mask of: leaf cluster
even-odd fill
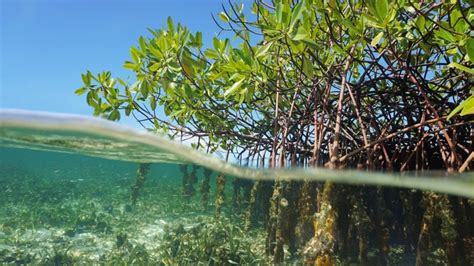
[[[468,97],[472,82],[474,54],[473,24],[474,14],[470,1],[446,1],[370,0],[366,1],[310,0],[292,1],[284,0],[271,3],[256,0],[248,10],[242,5],[230,3],[214,20],[221,31],[233,33],[233,39],[214,37],[211,45],[204,45],[201,32],[191,33],[187,28],[168,19],[167,27],[157,30],[149,30],[151,37],[139,37],[138,46],[130,49],[130,58],[123,66],[134,72],[135,79],[130,84],[121,79],[113,79],[108,71],[93,76],[90,72],[82,75],[84,86],[77,90],[77,94],[87,93],[87,103],[94,108],[94,113],[118,121],[122,110],[127,115],[133,115],[144,127],[176,137],[198,139],[194,147],[211,152],[221,149],[236,153],[236,157],[262,157],[268,152],[274,156],[281,147],[281,156],[286,157],[290,151],[304,158],[315,157],[314,149],[321,150],[321,156],[328,156],[331,134],[340,135],[332,129],[340,117],[344,139],[357,149],[386,133],[407,127],[428,114],[433,118],[442,117],[453,109],[452,116],[462,110],[461,115],[473,114],[471,97],[455,109],[453,105]]]

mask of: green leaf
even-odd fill
[[[125,69],[129,69],[134,70],[137,68],[137,65],[131,62],[127,61],[126,61],[123,66]]]
[[[120,118],[120,114],[118,110],[116,109],[112,111],[107,118],[109,120],[116,121],[114,120],[119,120]]]
[[[309,78],[312,78],[314,71],[312,63],[309,58],[304,57],[303,60],[303,71],[305,75]]]
[[[291,8],[289,3],[286,3],[282,5],[282,8],[281,21],[286,29],[288,24],[289,25],[291,13]]]
[[[303,9],[304,1],[302,1],[300,2],[294,6],[291,16],[290,31],[291,31],[296,24],[298,20],[299,20],[301,15],[303,11]]]
[[[91,83],[90,72],[86,73],[88,74],[81,74],[82,82],[83,80],[84,85],[88,87],[89,85],[90,87]]]
[[[153,72],[157,71],[160,67],[160,64],[159,63],[156,63],[152,64],[149,68],[149,70]]]
[[[149,50],[153,56],[158,57],[156,58],[161,58],[163,57],[163,53],[160,51],[159,47],[155,48],[153,43],[150,43],[149,47],[148,45]]]
[[[246,64],[251,65],[251,60],[248,50],[233,49],[234,51]]]
[[[341,23],[346,27],[352,31],[358,34],[359,35],[361,35],[363,30],[360,28],[359,27],[363,24],[357,25],[358,27],[351,22],[353,21],[346,19],[341,19],[340,22]]]
[[[474,95],[471,95],[469,98],[462,102],[448,115],[447,120],[448,120],[461,111],[461,115],[474,114]]]
[[[474,38],[469,38],[466,42],[465,46],[466,48],[467,53],[471,62],[474,62]]]
[[[384,34],[385,33],[381,32],[375,36],[371,42],[371,46],[376,47],[376,46],[379,42],[383,36]]]
[[[418,17],[417,15],[416,21],[415,23],[417,27],[420,32],[425,32],[425,19],[424,15],[419,15]]]
[[[456,47],[454,47],[450,49],[445,52],[449,55],[454,55],[458,53],[458,48]]]
[[[388,1],[386,0],[374,0],[375,2],[375,6],[377,15],[380,20],[384,20],[387,16],[388,12]]]
[[[140,91],[144,99],[146,99],[148,96],[149,90],[148,86],[148,82],[146,80],[142,82],[141,82],[139,86]]]
[[[195,37],[196,41],[196,43],[199,48],[202,47],[203,44],[202,39],[202,32],[197,32]]]
[[[177,117],[186,111],[186,109],[176,109],[171,113],[168,115],[171,117]],[[181,108],[183,108],[183,106],[178,106]]]
[[[237,90],[241,87],[240,86],[244,80],[244,78],[241,79],[233,84],[230,88],[225,91],[224,96],[224,97],[228,97],[227,96],[232,94]]]
[[[126,116],[129,116],[132,111],[133,107],[130,105],[129,105],[125,108],[125,112]]]
[[[384,29],[384,26],[380,23],[378,18],[372,16],[367,13],[364,13],[361,15],[364,19],[365,23],[367,26],[377,28]]]
[[[278,2],[276,5],[276,9],[275,13],[277,20],[278,23],[281,23],[282,21],[283,8],[283,4],[282,2]]]
[[[261,46],[257,49],[255,57],[258,58],[265,55],[271,47],[273,43],[274,42],[268,42],[268,43],[262,46]]]
[[[183,56],[182,60],[181,61],[181,65],[183,70],[188,76],[193,77],[195,72],[193,66],[193,59],[192,59],[187,56]]]
[[[468,73],[474,75],[474,70],[467,67],[463,65],[456,63],[453,62],[449,64],[448,67],[453,67]]]
[[[140,49],[144,52],[146,51],[146,41],[144,37],[142,35],[141,37],[140,35],[139,40]]]
[[[216,59],[220,56],[219,55],[216,51],[211,49],[207,49],[207,51],[206,49],[204,53],[205,55],[205,56],[211,59]]]
[[[87,95],[86,97],[86,101],[89,106],[94,107],[98,104],[96,102],[95,99],[95,95],[96,95],[94,91],[92,90],[90,90]]]
[[[173,34],[174,32],[174,24],[172,18],[170,16],[167,18],[168,30],[169,32]]]
[[[190,86],[186,84],[184,87],[184,92],[186,97],[187,96],[188,98],[192,98],[194,96],[193,93],[191,86]]]
[[[441,28],[437,31],[435,32],[435,36],[437,36],[437,37],[447,41],[450,43],[456,42],[455,41],[455,39],[453,35],[449,32]]]
[[[80,88],[76,90],[75,89],[75,94],[77,95],[81,95],[87,91],[87,88],[86,87],[82,87]]]
[[[224,22],[229,22],[229,18],[225,12],[220,12],[219,15],[220,19]]]
[[[157,104],[156,99],[155,97],[151,97],[150,102],[151,109],[154,111],[156,108]]]
[[[118,81],[121,85],[126,87],[127,85],[127,83],[123,80],[119,78],[117,79]]]
[[[461,112],[461,116],[472,114],[474,114],[474,96],[472,96],[469,98],[464,102],[463,109]]]
[[[297,33],[293,36],[292,40],[296,41],[300,41],[306,39],[310,36],[308,32],[307,32],[303,26],[300,26],[297,31]]]
[[[244,90],[241,90],[238,96],[239,100],[237,106],[243,105],[241,104],[245,101],[246,95],[248,91],[247,89],[242,89]]]
[[[319,48],[317,43],[316,43],[312,40],[310,38],[306,38],[301,41],[308,45],[314,48]]]
[[[221,44],[220,40],[216,37],[214,37],[213,40],[213,45],[215,50],[220,51],[221,49]]]
[[[133,62],[138,63],[138,65],[141,61],[140,60],[140,52],[134,47],[133,47],[130,49],[130,53],[132,57]]]

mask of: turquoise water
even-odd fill
[[[81,155],[11,148],[2,148],[0,175],[0,240],[0,263],[53,263],[58,260],[65,264],[68,260],[85,263],[108,262],[115,260],[130,262],[158,261],[160,241],[166,226],[170,227],[178,225],[193,226],[199,218],[205,221],[213,218],[212,200],[205,207],[201,204],[200,195],[196,193],[185,200],[182,193],[181,178],[182,174],[176,164],[153,164],[147,175],[147,179],[135,205],[131,204],[131,185],[136,181],[137,163],[89,157]],[[117,237],[126,234],[129,247],[117,248]],[[214,182],[209,182],[212,186],[209,197],[213,200]],[[202,170],[197,172],[197,176],[202,176]],[[226,206],[224,212],[228,211]]]
[[[260,170],[235,166],[163,138],[123,127],[104,121],[74,116],[5,110],[0,113],[1,128],[0,137],[0,263],[42,263],[46,264],[101,263],[176,264],[201,262],[205,264],[252,264],[265,262],[265,232],[263,217],[252,230],[244,230],[250,189],[255,180],[308,180],[319,181],[330,180],[345,184],[379,185],[427,190],[474,198],[474,178],[471,173],[448,176],[443,173],[424,173],[418,176],[348,171],[337,172],[320,169]],[[216,215],[217,189],[216,177],[220,174],[226,175],[222,209]],[[144,177],[143,184],[137,187],[140,177]],[[237,195],[234,189],[237,182],[240,186]],[[208,192],[204,188],[203,184],[209,184]],[[183,176],[193,176],[186,181]]]

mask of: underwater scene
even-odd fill
[[[413,265],[422,251],[429,265],[472,265],[474,241],[473,229],[474,179],[472,174],[445,176],[438,172],[425,177],[407,176],[393,176],[381,173],[332,171],[332,175],[325,172],[294,170],[275,170],[271,172],[250,168],[239,168],[165,139],[96,119],[13,111],[1,111],[0,192],[0,263],[57,265],[90,264],[229,265],[246,264],[271,265],[275,255],[284,257],[281,264],[300,265],[321,255],[331,255],[331,261],[320,262],[338,265],[366,264],[373,265]],[[350,180],[365,175],[367,185],[353,185]],[[332,207],[323,203],[328,189],[332,190]],[[385,187],[374,185],[383,176],[387,177]],[[427,190],[404,188],[412,185],[419,188],[427,185]],[[419,182],[404,184],[403,180],[414,180]],[[333,181],[325,183],[324,176]],[[317,224],[325,221],[324,228]]]
[[[264,249],[264,235],[262,230],[245,231],[243,226],[244,202],[241,198],[232,206],[230,186],[216,195],[215,174],[195,166],[170,164],[139,164],[70,154],[7,148],[2,150],[0,213],[0,259],[2,263],[22,264],[39,263],[60,265],[76,263],[88,263],[179,264],[195,262],[212,263],[256,263],[263,261]],[[215,218],[215,207],[216,196],[222,198],[221,218]],[[184,173],[189,179],[183,190]],[[224,204],[224,197],[229,202]]]

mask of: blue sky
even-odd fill
[[[129,48],[137,44],[138,36],[143,35],[148,36],[147,27],[158,28],[165,26],[167,17],[171,16],[175,22],[179,22],[187,26],[193,31],[202,31],[204,43],[210,43],[212,38],[218,31],[211,17],[211,13],[218,14],[221,10],[221,1],[213,0],[148,0],[144,1],[108,0],[0,0],[0,27],[1,33],[0,74],[0,108],[16,108],[56,112],[63,112],[90,115],[92,111],[85,103],[84,98],[75,95],[74,90],[81,86],[81,73],[90,70],[95,73],[105,70],[112,71],[113,76],[128,77],[131,73],[122,68],[123,62],[129,58]],[[125,120],[125,124],[136,125],[133,121]]]

